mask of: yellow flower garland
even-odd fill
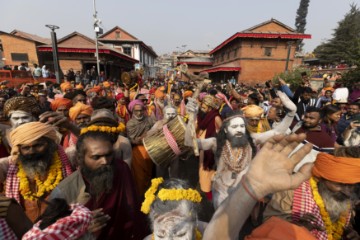
[[[80,135],[82,135],[90,131],[93,132],[93,131],[97,131],[111,133],[119,133],[125,131],[125,127],[124,123],[120,123],[118,127],[100,126],[92,125],[88,127],[81,129]]]
[[[325,225],[326,231],[328,236],[328,240],[337,240],[341,239],[346,224],[347,216],[347,212],[343,213],[340,217],[338,221],[336,223],[332,223],[332,222],[328,213],[326,209],[322,198],[318,191],[317,182],[314,178],[310,178],[310,184],[314,198],[315,201],[320,210],[320,213],[323,221]]]
[[[191,189],[161,189],[158,194],[159,199],[163,201],[173,201],[188,200],[193,202],[197,202],[197,203],[201,202],[201,198],[202,200],[200,193],[196,190],[189,188]]]
[[[171,201],[188,200],[190,201],[199,203],[202,199],[200,193],[196,190],[189,188],[191,189],[161,189],[158,194],[157,197],[162,201]],[[145,195],[145,199],[143,203],[142,202],[141,211],[147,215],[150,211],[151,204],[155,201],[156,197],[155,194],[157,190],[159,185],[164,182],[164,178],[154,178],[156,179],[152,179],[152,183],[150,188],[146,191]]]
[[[152,179],[152,183],[150,188],[146,191],[145,195],[145,199],[143,203],[142,202],[141,210],[143,213],[148,214],[150,211],[150,207],[153,202],[156,198],[155,194],[160,184],[163,183],[164,179],[160,177],[161,178],[156,178]]]
[[[202,235],[200,231],[196,228],[195,231],[195,239],[197,240],[201,240],[202,239]],[[154,234],[152,234],[152,240],[155,240]]]
[[[59,156],[57,152],[55,152],[52,163],[49,170],[47,178],[43,183],[37,173],[34,179],[37,187],[37,191],[38,192],[34,193],[30,190],[29,181],[21,163],[17,164],[19,169],[17,175],[20,179],[19,184],[20,182],[19,190],[21,194],[25,200],[36,200],[41,197],[47,192],[51,192],[59,183],[63,179],[62,172],[62,163]]]

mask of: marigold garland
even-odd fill
[[[202,234],[196,227],[195,232],[195,239],[197,240],[201,240],[202,238]],[[152,240],[155,240],[154,234],[152,234]]]
[[[125,131],[125,127],[124,123],[120,123],[118,127],[100,126],[92,125],[88,127],[84,128],[81,129],[80,135],[82,135],[88,132],[95,132],[97,131],[111,133],[119,133]]]
[[[198,203],[202,200],[201,196],[199,192],[195,190],[190,188],[191,189],[162,189],[158,192],[157,197],[162,201],[172,201],[187,200]],[[159,185],[164,182],[164,178],[154,178],[156,179],[152,179],[152,183],[149,189],[146,191],[145,195],[145,199],[141,207],[141,211],[146,214],[150,213],[150,208],[152,204],[155,200],[156,198],[155,194],[158,189]]]
[[[19,183],[20,183],[19,189],[21,194],[25,200],[35,200],[43,196],[47,192],[51,192],[59,183],[63,179],[62,170],[62,163],[59,156],[57,152],[55,152],[51,166],[50,166],[47,178],[44,182],[41,181],[39,176],[37,173],[34,178],[36,186],[37,192],[33,193],[30,189],[29,182],[25,171],[21,163],[18,163],[18,167],[19,169],[17,175],[20,179]]]
[[[317,182],[314,178],[310,178],[310,184],[314,198],[314,199],[316,203],[319,208],[322,219],[325,225],[326,231],[328,236],[328,240],[337,240],[341,239],[346,224],[347,218],[346,218],[348,214],[346,212],[341,215],[339,219],[336,223],[332,223],[332,222],[328,213],[325,207],[325,205],[321,196],[318,191]]]
[[[187,200],[198,203],[201,202],[201,196],[198,191],[190,188],[191,189],[161,189],[158,194],[158,198],[163,201],[174,201]]]
[[[156,198],[155,194],[160,184],[163,183],[164,179],[160,177],[161,178],[156,178],[152,179],[152,183],[150,187],[146,192],[145,195],[145,199],[143,203],[142,202],[141,210],[143,213],[148,214],[150,211],[150,207]]]

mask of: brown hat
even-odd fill
[[[15,97],[11,98],[5,102],[4,108],[4,112],[5,116],[8,116],[9,118],[13,111],[23,111],[29,113],[37,118],[40,113],[40,108],[35,98],[34,97],[30,97],[18,96],[19,97]]]
[[[219,108],[219,104],[218,100],[213,96],[211,95],[207,95],[203,98],[202,103],[203,103],[210,107],[212,107],[213,109],[217,109]]]

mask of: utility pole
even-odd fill
[[[53,58],[54,69],[57,83],[60,83],[60,69],[58,57],[57,39],[55,30],[61,28],[55,25],[50,25],[46,24],[48,25],[44,25],[52,30],[51,33],[52,46]]]
[[[102,33],[102,29],[99,26],[99,25],[101,22],[101,20],[99,19],[97,19],[97,15],[96,6],[95,0],[93,0],[93,4],[94,12],[93,16],[94,18],[94,27],[95,37],[96,53],[95,53],[97,65],[97,75],[100,76],[100,62],[99,58],[98,41],[98,34],[100,34]]]
[[[287,43],[288,50],[287,55],[285,68],[285,72],[289,71],[288,70],[288,66],[290,58],[290,57],[292,42],[290,41],[288,42]]]

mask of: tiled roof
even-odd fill
[[[33,41],[45,44],[49,44],[51,43],[51,39],[47,38],[45,38],[32,34],[28,33],[15,29],[10,34],[18,36],[29,39],[29,40],[33,40]]]

